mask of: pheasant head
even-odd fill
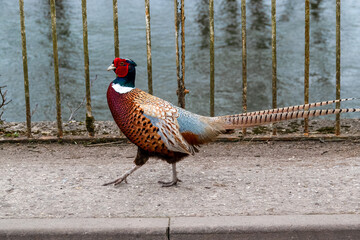
[[[107,69],[108,71],[113,70],[116,74],[116,79],[112,83],[118,85],[118,88],[122,87],[127,88],[134,88],[135,86],[135,79],[136,71],[135,67],[137,66],[135,62],[129,59],[115,58],[113,62]]]

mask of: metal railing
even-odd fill
[[[21,33],[22,43],[22,54],[23,62],[24,82],[25,97],[26,111],[26,115],[27,133],[27,137],[30,138],[31,136],[31,122],[30,101],[29,85],[28,74],[27,55],[26,40],[25,25],[24,6],[24,2],[23,0],[19,0],[20,16]]]
[[[178,99],[178,105],[185,108],[185,96],[189,92],[185,87],[185,11],[184,0],[174,0],[174,7],[176,67],[178,87],[177,91]],[[92,115],[89,63],[86,0],[82,0],[83,39],[84,53],[84,64],[86,95],[86,126],[90,136],[94,136],[94,123],[95,119]],[[55,0],[50,0],[53,49],[54,72],[56,99],[57,125],[59,138],[63,137],[61,109],[57,40]],[[31,122],[30,99],[27,58],[26,41],[24,7],[24,0],[19,0],[23,63],[26,115],[27,137],[31,138]],[[209,36],[210,43],[209,47],[210,53],[210,115],[214,117],[215,111],[215,57],[214,38],[215,34],[214,29],[214,0],[209,0],[209,27],[210,31]],[[247,112],[247,69],[246,20],[246,0],[241,0],[242,66],[242,102],[243,112]],[[277,61],[276,48],[277,44],[276,35],[276,0],[271,0],[272,52],[272,107],[277,108]],[[309,17],[310,13],[310,4],[309,0],[305,0],[305,44],[304,75],[304,103],[309,103],[309,95],[310,37],[309,33],[310,25]],[[145,0],[145,13],[147,58],[148,84],[149,93],[153,94],[152,73],[151,46],[150,13],[150,0]],[[336,0],[336,99],[340,99],[340,0]],[[114,49],[115,58],[120,56],[119,47],[118,4],[118,0],[113,0]],[[336,118],[335,135],[340,135],[340,115],[337,113]],[[304,120],[304,134],[308,135],[308,119]],[[276,126],[273,126],[273,134],[276,134]],[[338,101],[335,108],[340,108],[340,104]],[[246,134],[246,129],[243,129],[243,133]],[[179,34],[181,38],[179,45]]]
[[[276,40],[276,0],[272,0],[271,3],[271,13],[272,39],[271,43],[272,47],[272,108],[277,108],[277,58],[276,45],[277,47]],[[273,129],[273,135],[276,135],[276,126],[274,126]]]

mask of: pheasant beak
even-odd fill
[[[111,64],[107,69],[107,71],[110,71],[115,69],[117,68],[113,65],[115,64]]]

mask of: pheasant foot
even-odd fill
[[[172,181],[168,182],[160,181],[157,182],[163,185],[161,186],[163,187],[168,187],[177,185],[177,182],[181,182],[181,180],[177,178],[176,163],[172,163],[172,169],[173,177]]]
[[[134,166],[134,167],[126,172],[119,178],[113,181],[103,184],[102,186],[107,186],[113,184],[114,184],[114,186],[118,185],[122,182],[125,181],[126,184],[127,182],[126,178],[132,173],[139,168],[141,167],[137,165]]]
[[[162,184],[162,187],[169,187],[177,185],[177,182],[183,182],[179,179],[174,180],[176,181],[173,180],[169,182],[162,181],[158,181],[158,183]]]

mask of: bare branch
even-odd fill
[[[85,95],[81,103],[73,110],[73,109],[68,102],[67,105],[70,111],[70,116],[68,120],[69,122],[73,120],[74,120],[75,116],[80,108],[85,104],[86,99],[86,95]],[[93,83],[97,78],[97,75],[95,75],[95,78],[90,81],[90,87],[92,87]]]
[[[83,106],[85,102],[85,98],[83,98],[82,102],[77,106],[79,107],[75,107],[77,108],[73,110],[69,103],[67,103],[67,105],[70,111],[70,116],[68,120],[69,122],[75,119],[74,118],[74,117],[79,109]]]
[[[36,104],[34,109],[32,110],[31,115],[31,116],[35,116],[34,115],[37,110],[38,106],[38,104]]]
[[[7,86],[0,86],[0,98],[1,96],[0,105],[0,109],[4,107],[4,106],[8,104],[13,100],[7,100],[6,98],[7,90],[4,91],[4,92],[1,90]],[[4,112],[4,110],[1,110],[0,113],[0,121],[1,119],[1,118]]]

